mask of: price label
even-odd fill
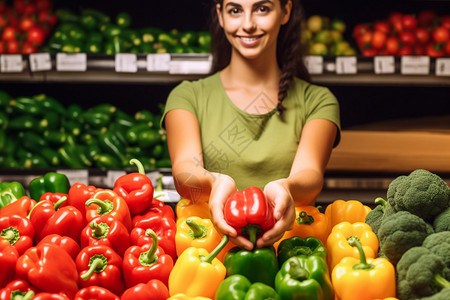
[[[170,63],[169,73],[172,74],[207,74],[210,72],[212,64],[211,61],[173,61],[173,59]]]
[[[344,57],[337,57],[336,60],[336,73],[339,74],[356,74],[357,72],[357,58],[354,56],[346,56]]]
[[[378,56],[374,57],[374,70],[375,74],[391,74],[395,73],[395,60],[393,56]]]
[[[57,170],[57,172],[66,175],[70,183],[70,185],[72,185],[77,182],[84,183],[82,184],[88,185],[89,183],[89,177],[88,170],[79,170],[65,169],[63,170]]]
[[[33,53],[29,55],[29,62],[31,71],[35,72],[40,71],[47,71],[51,70],[52,65],[51,62],[51,58],[49,53]]]
[[[120,177],[124,175],[126,175],[126,173],[125,171],[117,170],[108,170],[104,181],[104,185],[110,188],[113,188],[114,186],[115,181]]]
[[[120,54],[116,54],[115,57],[115,71],[117,72],[121,72],[136,73],[138,69],[137,64],[137,56],[136,54],[126,53],[122,53]]]
[[[428,56],[403,56],[401,59],[401,73],[405,75],[425,75],[429,74],[430,70],[430,57]]]
[[[56,67],[57,71],[72,71],[83,72],[87,70],[87,57],[85,53],[57,53],[56,58]]]
[[[322,74],[323,72],[323,57],[321,56],[306,56],[304,59],[305,64],[310,74]]]
[[[5,55],[1,55],[0,58],[0,71],[3,72],[22,72],[24,67],[23,66],[23,62],[22,55],[18,54],[7,54]]]
[[[438,58],[436,59],[435,68],[435,72],[436,76],[450,76],[450,58]]]
[[[162,53],[160,54],[148,54],[147,57],[147,71],[152,72],[168,72],[170,69],[171,56],[167,53]]]

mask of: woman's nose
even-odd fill
[[[243,23],[243,27],[244,31],[249,32],[253,31],[255,28],[255,24],[253,16],[251,13],[246,13],[244,17]]]

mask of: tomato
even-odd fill
[[[426,50],[427,55],[431,57],[440,57],[444,56],[444,51],[441,46],[442,45],[438,44],[431,43],[427,45]]]
[[[56,24],[57,20],[57,18],[55,14],[49,11],[45,10],[40,10],[37,16],[40,23],[49,24],[50,26],[54,26]]]
[[[432,24],[432,22],[436,19],[437,15],[436,11],[435,11],[431,9],[425,9],[418,12],[417,17],[418,24],[424,27],[426,27]]]
[[[386,34],[389,34],[391,32],[391,28],[390,24],[386,21],[375,21],[373,25],[374,27],[374,31],[380,31]]]
[[[400,33],[399,37],[402,44],[411,46],[415,44],[417,40],[415,34],[412,32],[408,31],[404,31]]]
[[[35,25],[33,18],[26,16],[27,17],[23,17],[20,21],[19,27],[22,32],[26,32],[27,31]]]
[[[441,26],[449,30],[450,30],[450,15],[445,15],[441,17]]]
[[[388,16],[388,21],[393,27],[397,32],[399,32],[403,31],[403,27],[402,22],[403,14],[399,12],[391,12]]]
[[[381,31],[378,30],[373,33],[372,40],[371,45],[372,43],[373,48],[377,49],[381,49],[385,47],[386,40],[387,38],[385,33]]]
[[[368,57],[372,57],[377,55],[377,50],[373,48],[366,48],[362,50],[362,55]]]
[[[35,53],[37,51],[37,47],[36,47],[30,43],[29,42],[25,42],[24,44],[23,42],[22,49],[21,53],[24,54],[28,54]]]
[[[413,53],[412,47],[407,45],[404,45],[399,49],[398,54],[400,56],[405,56],[412,55]]]
[[[16,54],[20,53],[19,48],[19,43],[18,41],[14,39],[9,39],[11,40],[6,41],[6,52],[10,54]]]
[[[353,34],[353,35],[356,39],[364,34],[369,31],[370,31],[370,27],[366,24],[358,24],[354,27]]]
[[[40,45],[44,42],[45,38],[45,34],[43,30],[39,27],[35,26],[28,31],[27,41],[35,45]]]
[[[373,34],[371,31],[366,31],[365,33],[360,36],[357,40],[358,46],[359,44],[360,49],[363,49],[368,47],[371,45]]]
[[[419,44],[417,44],[413,46],[413,54],[416,55],[426,55],[426,52],[425,45]]]
[[[414,30],[416,29],[418,24],[417,20],[413,15],[409,14],[406,14],[402,16],[401,24],[402,22],[402,28],[405,30]]]
[[[450,37],[450,31],[446,28],[442,26],[435,29],[432,34],[433,36],[433,40],[437,43],[443,43],[449,41]]]
[[[12,26],[8,26],[4,28],[2,36],[2,40],[8,41],[11,40],[15,40],[18,34],[18,32],[16,28]]]
[[[418,27],[415,31],[415,36],[417,40],[417,42],[421,44],[427,44],[430,38],[430,32],[422,27]]]
[[[27,4],[25,5],[23,14],[26,15],[34,15],[36,12],[36,7],[35,3],[31,2],[27,2],[29,3],[25,3]]]
[[[391,36],[386,39],[386,50],[387,54],[392,55],[396,55],[398,52],[400,47],[399,42],[397,38],[393,36]]]

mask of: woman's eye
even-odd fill
[[[234,14],[238,14],[239,13],[239,9],[237,8],[233,8],[229,10],[229,13],[233,15]]]
[[[269,11],[269,8],[265,6],[261,6],[257,8],[257,11],[261,13],[265,13]]]

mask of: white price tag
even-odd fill
[[[137,66],[137,56],[136,54],[126,53],[122,53],[120,54],[116,54],[115,57],[115,71],[117,72],[121,72],[136,73],[138,69]]]
[[[113,188],[114,186],[115,181],[120,177],[124,175],[126,175],[126,173],[125,171],[117,170],[108,170],[107,173],[104,183],[107,187]]]
[[[51,70],[52,65],[51,62],[51,57],[49,53],[33,53],[29,55],[29,62],[31,71],[35,72],[40,71],[47,71]]]
[[[305,64],[310,74],[322,74],[323,72],[323,56],[306,56],[304,59]]]
[[[339,74],[356,74],[357,72],[357,58],[354,56],[341,56],[336,58],[336,73]]]
[[[210,72],[212,64],[211,61],[172,61],[170,62],[170,66],[169,73],[172,74],[207,74]]]
[[[435,68],[435,72],[436,76],[450,76],[450,58],[438,58],[436,59]]]
[[[401,58],[401,74],[408,75],[425,75],[429,74],[430,70],[430,57],[428,56],[404,56],[402,57]]]
[[[170,54],[166,53],[161,53],[157,54],[148,54],[147,57],[147,71],[151,72],[154,71],[168,72],[170,69],[170,64],[171,58]]]
[[[89,183],[89,177],[88,170],[82,169],[84,170],[82,170],[63,169],[65,170],[57,170],[57,173],[60,173],[66,175],[70,183],[70,185],[72,185],[78,182],[88,185]]]
[[[378,56],[374,57],[374,70],[375,74],[391,74],[395,73],[395,58],[392,56]]]
[[[57,53],[56,58],[56,67],[57,71],[75,71],[82,72],[87,70],[87,57],[85,53]]]
[[[22,72],[23,70],[23,62],[22,55],[18,54],[6,54],[0,56],[0,71],[3,72]]]

